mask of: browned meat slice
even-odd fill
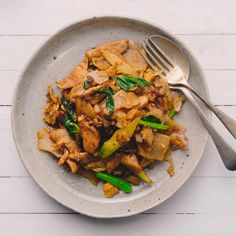
[[[185,99],[184,97],[177,92],[173,91],[172,90],[171,94],[173,98],[173,107],[175,110],[175,111],[179,112],[181,109],[183,103]]]
[[[98,85],[94,87],[92,87],[86,90],[83,90],[81,94],[79,96],[82,98],[84,98],[88,96],[93,93],[102,88],[105,88],[109,86],[109,83],[106,83],[105,81],[105,83]]]
[[[87,179],[95,186],[97,186],[99,181],[98,180],[94,172],[85,168],[80,166],[80,168],[78,170],[78,174],[79,174],[83,177]]]
[[[130,110],[127,112],[127,120],[132,120],[137,117],[140,116],[141,116],[141,112],[137,109],[134,108]]]
[[[91,102],[91,105],[95,106],[96,104],[99,108],[99,105],[98,104],[102,102],[106,97],[106,94],[100,93],[96,93],[98,94],[95,94],[91,96],[86,98],[86,102],[87,100],[90,104]],[[95,112],[97,112],[96,110]]]
[[[138,132],[136,132],[135,136],[136,142],[146,144],[144,145],[148,147],[148,148],[152,146],[153,144],[153,132],[151,128],[149,127],[145,127],[141,128]]]
[[[130,170],[123,168],[119,168],[119,167],[113,171],[112,174],[114,174],[114,175],[122,177],[122,178],[127,176],[131,175],[131,174]]]
[[[145,107],[146,107],[146,106],[148,103],[148,96],[144,95],[143,96],[139,96],[138,99],[139,103],[136,107],[135,105],[135,109],[138,109],[139,110]]]
[[[171,94],[169,86],[167,80],[164,78],[160,78],[158,81],[160,85],[161,85],[164,90],[164,98],[166,98],[161,101],[167,101],[164,103],[163,104],[162,110],[166,112],[172,107],[172,99],[173,101]]]
[[[104,71],[108,70],[111,66],[109,62],[107,61],[106,60],[103,56],[101,56],[97,58],[95,57],[96,58],[92,58],[92,62],[94,66],[95,66],[100,70]]]
[[[106,170],[106,167],[104,162],[102,161],[95,161],[97,162],[92,162],[87,165],[86,168],[94,171],[95,172],[101,172]]]
[[[169,163],[169,167],[167,169],[168,174],[171,176],[175,175],[174,174],[175,169],[174,166],[174,162],[170,152],[169,150],[165,157],[165,161],[168,161]]]
[[[167,169],[168,174],[172,177],[173,176],[175,171],[174,166],[174,162],[172,158],[169,163],[170,163],[169,167]]]
[[[116,75],[117,75],[116,69],[114,67],[110,66],[106,71],[110,77],[112,77]]]
[[[138,154],[146,158],[146,159],[157,160],[162,161],[164,158],[166,153],[169,148],[170,142],[170,137],[166,135],[158,133],[154,133],[154,138],[153,136],[154,141],[152,146],[151,147],[149,146],[144,143],[138,143]]]
[[[143,127],[141,131],[140,130],[140,134],[144,142],[150,146],[152,146],[153,145],[154,137],[152,129],[149,127]]]
[[[77,163],[72,160],[68,159],[69,152],[68,152],[67,148],[71,150],[75,150],[76,149],[72,148],[73,146],[68,139],[69,138],[65,138],[65,140],[62,140],[62,138],[57,138],[62,134],[57,134],[60,133],[60,131],[65,129],[55,129],[43,128],[45,129],[38,130],[38,148],[45,151],[49,152],[58,158],[60,158],[58,162],[58,165],[62,165],[66,162],[72,173],[76,173],[78,169],[78,167]],[[51,137],[52,132],[55,139],[53,140]]]
[[[76,173],[78,169],[78,165],[74,160],[70,160],[69,155],[74,154],[78,158],[80,154],[79,151],[78,147],[76,145],[75,141],[71,139],[71,138],[64,129],[55,129],[43,128],[45,129],[38,130],[38,148],[45,151],[49,152],[58,158],[60,158],[58,162],[58,165],[62,165],[66,162],[72,173]]]
[[[185,149],[187,146],[187,137],[183,134],[185,133],[179,132],[175,132],[170,135],[171,138],[170,143],[172,148],[177,149]]]
[[[49,135],[52,130],[53,129],[47,128],[42,128],[44,129],[39,129],[37,133],[38,141],[38,149],[41,150],[46,151],[50,153],[59,158],[62,154],[60,147],[59,147],[51,140]]]
[[[115,70],[117,74],[126,74],[135,76],[139,75],[137,73],[132,66],[125,62],[121,55],[118,55],[114,53],[110,53],[112,52],[106,50],[102,50],[102,53],[104,57],[112,66]]]
[[[149,167],[151,165],[155,164],[155,160],[145,159],[147,158],[142,158],[140,162],[141,167],[144,168]]]
[[[86,52],[86,56],[90,59],[88,60],[92,60],[92,58],[98,58],[102,56],[102,50],[106,50],[116,54],[121,54],[125,52],[127,50],[128,46],[128,40],[122,40],[118,41],[107,43],[90,50]]]
[[[134,68],[136,72],[140,73],[145,71],[147,67],[147,63],[146,62],[139,52],[138,49],[139,47],[137,43],[132,40],[129,40],[129,47],[123,55],[124,58],[126,62]]]
[[[79,121],[81,134],[83,141],[83,146],[86,152],[90,153],[91,154],[95,153],[100,143],[101,138],[100,134],[96,128],[92,125],[90,125],[88,121],[86,121],[84,117],[80,117]]]
[[[127,179],[125,180],[135,185],[139,185],[140,184],[140,180],[141,180],[138,176],[130,175],[124,179]]]
[[[127,115],[126,113],[119,110],[117,111],[115,111],[112,115],[112,120],[116,121],[116,126],[120,128],[121,128],[127,125],[129,121],[128,122]]]
[[[115,58],[120,61],[118,62],[122,61],[121,65],[118,66],[121,71],[125,71],[128,73],[133,72],[131,73],[135,73],[135,71],[126,63],[120,59],[122,53],[123,53],[127,50],[128,46],[128,40],[122,40],[118,41],[105,44],[88,51],[86,55],[93,64],[94,65],[100,70],[106,71],[109,76],[113,76],[116,75],[116,66],[112,65],[111,61],[108,60],[110,60],[110,54],[113,55],[112,58],[116,57]],[[107,51],[109,55],[108,56],[105,52],[105,57],[103,51]],[[113,60],[112,60],[113,63],[115,61]]]
[[[132,171],[136,173],[137,173],[143,170],[142,169],[142,168],[139,163],[136,155],[134,154],[128,154],[124,153],[121,158],[121,164],[125,166]]]
[[[146,116],[148,116],[150,115],[155,117],[164,123],[166,123],[169,127],[168,132],[170,132],[170,133],[174,130],[184,130],[184,127],[181,125],[176,121],[171,119],[170,118],[168,115],[164,114],[162,110],[154,106],[156,105],[152,104],[148,104],[147,107],[149,110],[150,111],[146,113]]]
[[[110,159],[112,160],[109,160],[106,164],[106,169],[108,173],[110,173],[114,170],[119,166],[121,161],[121,157],[119,153],[118,153],[114,155],[115,156]]]
[[[66,130],[62,128],[58,129],[53,129],[50,133],[49,135],[51,140],[57,144],[59,146],[64,149],[66,147],[70,153],[76,153],[76,154],[80,152],[79,148],[76,143],[75,140],[73,140]]]
[[[65,147],[64,154],[59,158],[61,159],[59,159],[57,164],[60,166],[64,164],[66,161],[68,157],[69,153],[67,149]]]
[[[150,82],[152,82],[155,78],[155,73],[152,69],[148,68],[144,73],[144,79]]]
[[[92,119],[97,117],[97,115],[96,111],[95,111],[93,106],[88,102],[86,100],[82,100],[81,103],[81,114],[83,114],[91,118],[92,118]]]
[[[83,61],[74,68],[71,72],[69,76],[68,76],[64,79],[56,82],[57,86],[62,89],[66,89],[75,87],[76,86],[82,82],[85,77],[87,73],[88,67],[88,59],[85,57]]]
[[[44,120],[48,123],[52,125],[54,125],[59,114],[60,103],[60,99],[59,98],[53,91],[52,87],[50,86],[48,86],[47,93],[47,103],[45,107],[44,108]]]
[[[119,193],[119,189],[115,186],[110,183],[105,183],[103,186],[104,196],[107,198],[111,198],[115,195]]]
[[[68,158],[77,162],[79,162],[83,161],[88,158],[88,153],[86,152],[79,152],[81,153],[76,152],[74,153],[69,153]]]
[[[152,85],[151,86],[147,86],[142,89],[143,95],[145,95],[148,99],[150,101],[155,101],[157,96],[159,95],[159,91],[161,89]]]
[[[78,171],[78,167],[77,163],[69,159],[67,159],[66,162],[70,168],[70,169],[72,173],[76,173]]]
[[[121,130],[123,131],[119,130],[121,131],[117,134],[116,139],[119,143],[121,145],[122,145],[130,141],[131,138],[129,132],[126,130]]]
[[[85,158],[81,159],[79,163],[81,165],[79,166],[84,166],[84,167],[90,163],[95,161],[94,160],[95,157],[91,155],[89,155]]]
[[[135,93],[131,92],[126,92],[122,90],[121,90],[114,94],[113,97],[114,101],[115,109],[116,110],[123,108],[125,108],[129,109],[136,106],[140,104],[140,102],[137,95]]]
[[[116,121],[116,125],[118,128],[122,128],[127,125],[128,125],[129,122],[138,117],[140,117],[144,115],[144,112],[142,110],[138,110],[135,108],[133,108],[128,111],[128,112],[124,110],[125,111],[119,110],[115,111],[112,115],[112,120],[115,121]]]
[[[73,102],[75,102],[78,97],[82,94],[84,90],[83,85],[83,83],[82,83],[80,84],[79,84],[71,89],[69,93],[68,94],[64,94],[65,97],[69,100]]]
[[[94,70],[96,71],[92,71],[87,74],[87,81],[88,79],[91,83],[98,84],[102,84],[107,81],[109,80],[109,76],[106,71],[102,71]]]

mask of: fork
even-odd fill
[[[231,118],[221,111],[199,94],[199,92],[192,88],[187,81],[188,78],[185,78],[182,69],[168,57],[158,45],[154,42],[152,38],[156,36],[150,36],[147,41],[144,41],[141,45],[144,50],[145,51],[139,50],[141,54],[151,68],[155,71],[159,70],[162,76],[166,78],[170,86],[170,88],[174,89],[181,90],[188,99],[195,109],[197,113],[203,122],[205,126],[212,138],[214,142],[224,164],[227,169],[232,170],[236,170],[236,153],[232,147],[228,145],[221,135],[217,132],[189,91],[193,92],[198,98],[205,103],[208,108],[212,110],[225,126],[235,139],[236,137],[236,122]],[[178,46],[172,42],[177,48]]]

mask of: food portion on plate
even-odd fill
[[[77,173],[86,178],[94,185],[98,185],[99,180],[104,182],[103,189],[105,197],[110,198],[117,194],[121,190],[128,193],[132,191],[132,185],[139,185],[142,181],[148,184],[153,184],[146,170],[151,169],[160,162],[165,161],[169,162],[168,172],[170,176],[174,175],[174,165],[171,155],[171,150],[178,149],[183,149],[187,147],[187,140],[184,127],[173,119],[174,115],[180,111],[185,98],[180,94],[170,90],[167,82],[159,70],[153,71],[147,64],[139,52],[140,48],[137,42],[127,39],[101,45],[86,52],[83,61],[75,67],[67,77],[55,83],[62,93],[59,95],[55,94],[50,84],[47,90],[47,103],[44,109],[44,120],[49,126],[38,130],[38,148],[50,153],[58,159],[58,165],[67,167],[73,174]]]

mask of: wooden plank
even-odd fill
[[[0,215],[1,227],[1,231],[3,235],[13,236],[17,235],[32,236],[42,236],[40,235],[48,236],[55,235],[59,236],[70,235],[102,236],[111,234],[114,236],[120,236],[127,232],[135,234],[137,236],[151,236],[155,235],[170,236],[177,235],[175,236],[210,235],[221,235],[234,236],[236,232],[234,225],[236,219],[235,215],[184,215],[169,214],[147,215],[142,214],[132,217],[120,219],[111,219],[107,220],[101,219],[95,219],[79,215],[64,214],[42,215],[32,214],[34,215],[17,215]]]
[[[63,212],[69,212],[71,211],[59,204],[51,198],[45,193],[40,188],[30,177],[17,177],[13,178],[0,178],[1,193],[2,197],[2,201],[0,204],[0,213],[20,212],[29,213],[35,212],[36,213],[47,213],[52,212],[56,213]]]
[[[1,36],[0,39],[0,55],[1,53],[0,62],[0,70],[21,70],[34,51],[38,48],[41,43],[49,37],[45,36],[22,36],[24,37],[18,36]]]
[[[206,78],[207,82],[211,100],[213,104],[218,105],[236,105],[236,100],[234,99],[236,95],[236,86],[235,82],[236,74],[236,70],[222,70],[224,71],[218,70],[206,70],[204,71]]]
[[[233,204],[236,194],[236,189],[232,186],[236,185],[236,178],[190,178],[172,197],[160,205],[147,211],[146,213],[152,214],[156,213],[161,214],[173,213],[186,214],[236,214],[236,205]],[[21,178],[0,178],[0,186],[1,190],[0,201],[0,214],[7,213],[70,213],[70,210],[62,206],[51,198],[39,188],[35,182],[29,177]]]
[[[2,135],[0,135],[0,150],[2,150],[6,158],[0,158],[0,176],[28,176],[21,162],[17,153],[11,133],[10,118],[10,107],[0,107],[0,128]],[[218,176],[227,177],[236,177],[236,172],[227,171],[223,165],[219,155],[212,141],[210,140],[204,153],[202,160],[199,165],[196,171],[194,172],[194,176],[199,177],[214,177]],[[231,145],[235,146],[235,141],[226,131],[215,117],[213,117],[213,124],[228,141]],[[222,110],[232,117],[236,119],[236,106],[231,106],[227,107],[220,107]]]
[[[235,173],[225,170],[223,166],[212,141],[210,140],[201,162],[191,179],[174,196],[159,207],[152,209],[146,213],[131,218],[111,220],[96,220],[73,213],[48,197],[30,178],[22,165],[15,149],[12,137],[10,133],[10,107],[0,107],[0,147],[3,152],[0,164],[0,218],[1,234],[6,235],[46,235],[63,235],[67,234],[96,235],[106,235],[111,234],[115,236],[130,232],[136,235],[182,235],[236,235],[234,224],[236,217],[236,208],[234,202],[236,191],[234,187],[236,183]],[[206,70],[212,100],[215,104],[226,105],[236,104],[232,99],[235,95],[235,85],[234,81],[236,65],[235,59],[236,53],[235,39],[236,35],[236,0],[195,0],[191,1],[185,0],[170,1],[162,0],[148,0],[144,2],[140,0],[121,0],[116,3],[115,8],[110,0],[79,1],[69,0],[49,0],[45,1],[29,0],[19,1],[15,0],[5,1],[0,0],[0,35],[6,36],[0,38],[0,105],[7,105],[11,103],[12,86],[17,80],[18,73],[30,56],[33,50],[57,28],[71,21],[78,20],[84,17],[102,13],[117,14],[140,17],[158,23],[176,34],[191,48],[201,64]],[[213,119],[214,126],[235,146],[235,141],[229,138],[217,121]],[[236,119],[236,107],[220,107]],[[35,35],[39,36],[25,37],[10,37],[6,35]],[[221,35],[195,35],[191,34],[223,34]]]
[[[195,0],[191,1],[185,0],[172,1],[160,0],[158,2],[154,0],[149,0],[145,1],[145,8],[143,0],[121,0],[115,2],[115,7],[110,0],[97,0],[89,1],[85,0],[75,1],[62,1],[58,0],[50,1],[35,1],[29,0],[21,1],[14,0],[10,1],[1,1],[0,14],[1,18],[0,25],[0,30],[1,34],[9,35],[24,34],[50,34],[60,27],[67,24],[72,21],[83,19],[85,17],[101,14],[119,15],[133,17],[137,17],[149,20],[166,28],[175,33],[190,34],[236,34],[236,18],[235,14],[236,4],[235,0]]]
[[[201,161],[195,172],[194,171],[194,176],[209,176],[213,177],[217,176],[228,177],[234,177],[236,176],[236,172],[228,171],[224,166],[219,155],[215,146],[211,138],[210,139],[204,153]],[[213,124],[216,129],[232,147],[236,147],[235,144],[235,140],[221,123],[214,115],[213,118]],[[226,106],[222,107],[218,107],[231,117],[235,119],[236,121],[236,107]]]
[[[235,58],[236,52],[236,35],[182,35],[178,37],[193,51],[193,52],[200,63],[204,69],[224,69],[222,70],[236,69],[236,62]],[[0,36],[0,70],[21,70],[33,52],[37,49],[40,44],[48,38],[48,36]]]
[[[0,71],[0,105],[10,105],[12,102],[12,98],[14,89],[16,85],[20,72],[21,71]]]
[[[204,73],[205,73],[208,86],[212,103],[218,105],[236,105],[236,100],[234,99],[236,92],[235,94],[236,87],[235,82],[236,74],[236,70],[205,70]],[[20,73],[20,71],[0,71],[0,105],[11,105],[12,99],[13,91]]]
[[[0,176],[28,176],[28,174],[25,169],[20,159],[16,150],[15,144],[11,133],[11,123],[10,112],[11,108],[9,107],[0,107],[0,127],[1,132],[0,139],[0,147],[3,154],[0,159]]]
[[[236,35],[180,35],[179,38],[182,39],[186,46],[191,50],[198,60],[201,65],[203,69],[235,69],[236,67],[235,57],[236,53],[236,48],[235,43]]]

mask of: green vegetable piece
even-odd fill
[[[162,124],[160,120],[159,120],[153,116],[148,116],[146,117],[142,117],[140,121],[140,125],[151,127],[151,128],[159,130],[167,130],[169,128],[168,125],[164,124]],[[168,113],[168,116],[172,119],[175,115],[177,113],[173,107]]]
[[[142,117],[141,120],[154,123],[161,124],[161,121],[155,117],[153,116],[145,116],[147,117]]]
[[[132,85],[134,84],[130,85],[126,82],[125,82],[121,79],[117,77],[114,78],[114,79],[116,83],[117,87],[118,86],[125,91],[129,91],[130,88],[134,86]]]
[[[123,191],[127,193],[130,193],[132,190],[132,185],[130,183],[123,179],[113,175],[109,174],[105,172],[99,172],[101,173],[96,173],[96,177],[103,180],[108,182],[114,185]]]
[[[80,128],[79,125],[75,123],[70,121],[68,118],[69,117],[65,117],[63,121],[64,125],[69,133],[75,138],[77,133],[78,132]]]
[[[139,124],[143,126],[147,126],[154,129],[159,130],[163,130],[163,131],[168,129],[169,127],[168,125],[164,124],[157,123],[146,121],[145,121],[141,119]]]
[[[122,146],[117,140],[117,136],[123,133],[124,132],[126,132],[126,135],[131,138],[136,128],[140,121],[140,118],[137,118],[124,127],[115,131],[110,139],[105,142],[104,142],[99,151],[99,156],[102,158],[106,158],[108,157]]]
[[[137,173],[137,177],[138,176],[148,184],[149,184],[149,185],[153,183],[153,182],[149,177],[144,171],[139,171],[141,172]]]
[[[61,102],[66,111],[67,114],[70,120],[74,122],[77,122],[77,117],[73,109],[73,104],[68,100],[64,97],[62,96],[61,98]]]
[[[177,113],[177,111],[173,108],[168,112],[168,116],[172,119]]]
[[[100,89],[94,93],[103,93],[107,95],[106,107],[108,111],[113,112],[114,110],[114,100],[112,95],[116,92],[115,91],[111,89],[101,88],[103,89]]]
[[[83,84],[83,87],[86,91],[91,85],[91,83],[89,81],[85,80]]]
[[[152,84],[153,83],[149,82],[142,78],[129,76],[127,75],[119,75],[115,77],[112,78],[115,80],[117,86],[118,86],[125,91],[130,91],[132,88],[137,87],[144,87]]]

